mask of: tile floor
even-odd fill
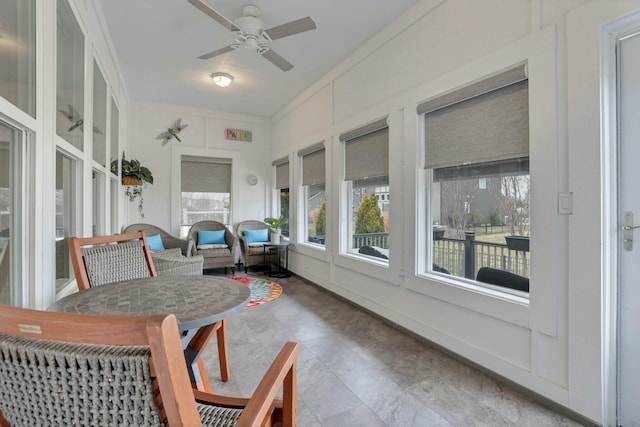
[[[582,425],[545,408],[525,395],[411,336],[391,327],[379,319],[296,276],[275,280],[283,286],[283,293],[277,300],[245,310],[228,320],[228,339],[232,376],[228,383],[220,382],[216,347],[213,340],[205,352],[204,359],[214,391],[219,394],[248,397],[285,341],[292,340],[300,342],[302,347],[298,362],[298,424],[302,427],[325,426],[329,427],[384,426],[412,427],[417,426],[577,426]],[[265,278],[261,273],[255,273],[256,277]]]

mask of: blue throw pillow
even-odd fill
[[[156,234],[156,235],[149,236],[147,237],[147,241],[151,250],[164,250],[165,248],[163,245],[160,234]]]
[[[215,231],[198,231],[198,238],[197,243],[198,245],[213,244],[225,244],[225,230],[219,230]]]
[[[268,242],[269,240],[268,229],[264,229],[254,230],[244,230],[244,234],[247,240],[247,243]]]

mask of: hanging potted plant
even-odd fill
[[[151,171],[146,167],[141,165],[140,161],[136,159],[126,160],[124,151],[123,153],[121,164],[121,173],[122,183],[125,187],[125,194],[129,199],[129,201],[133,201],[138,197],[138,209],[141,215],[144,219],[143,206],[143,201],[142,192],[147,183],[153,184],[153,176]],[[117,160],[113,160],[111,163],[111,173],[117,173]]]
[[[277,244],[280,243],[280,239],[281,231],[282,227],[288,223],[288,219],[283,216],[278,217],[280,218],[269,217],[265,218],[264,222],[270,226],[272,232],[271,235],[271,243]]]

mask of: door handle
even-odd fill
[[[634,222],[633,213],[630,211],[625,211],[623,219],[623,228],[622,226],[623,234],[623,249],[626,251],[633,251],[633,230],[640,227],[640,226],[634,226],[633,223]]]

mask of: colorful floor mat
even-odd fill
[[[267,279],[254,278],[243,276],[232,276],[228,278],[234,280],[249,286],[251,294],[250,301],[247,305],[247,307],[252,307],[260,305],[278,298],[282,292],[282,287],[278,284]]]

